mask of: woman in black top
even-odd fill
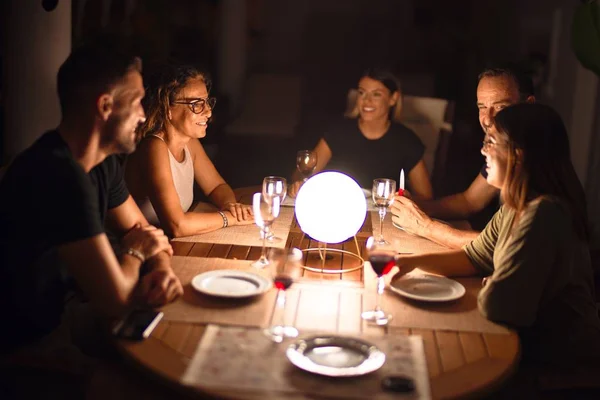
[[[316,173],[325,169],[341,171],[351,176],[364,188],[371,189],[373,179],[382,178],[398,179],[401,169],[404,169],[408,182],[408,186],[414,198],[432,199],[432,188],[423,158],[424,146],[416,134],[403,125],[392,121],[391,116],[395,109],[401,106],[401,94],[395,78],[390,72],[378,69],[368,69],[358,82],[358,95],[355,112],[358,119],[343,119],[332,126],[319,141],[314,150],[317,154]],[[290,195],[295,196],[300,185],[300,178],[296,171],[290,191]]]

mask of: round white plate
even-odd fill
[[[214,270],[197,275],[192,279],[191,284],[194,289],[201,293],[213,296],[232,298],[241,298],[259,295],[269,290],[273,283],[268,279],[260,275],[254,273],[236,270]]]
[[[390,289],[400,295],[411,299],[430,302],[438,302],[455,300],[462,297],[466,292],[464,286],[458,282],[448,278],[432,275],[420,275],[418,276],[406,276],[400,279],[393,281],[390,285]]]
[[[360,376],[374,371],[380,368],[385,362],[386,357],[384,353],[375,346],[362,340],[352,338],[336,336],[317,336],[309,338],[297,340],[287,348],[286,355],[292,364],[306,371],[325,376],[340,377]]]

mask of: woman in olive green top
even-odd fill
[[[593,276],[589,255],[585,196],[570,159],[570,153],[567,133],[560,117],[549,107],[537,104],[518,104],[502,110],[496,117],[497,133],[486,136],[481,150],[487,162],[488,183],[500,189],[503,205],[476,240],[459,250],[442,253],[413,256],[399,256],[400,274],[406,274],[416,267],[429,272],[449,276],[484,275],[484,286],[478,296],[478,308],[487,319],[517,328],[522,341],[523,359],[530,362],[549,363],[565,366],[600,362],[600,322],[594,298]]]

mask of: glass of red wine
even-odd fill
[[[277,290],[276,305],[272,317],[272,322],[270,326],[264,330],[264,334],[273,341],[280,344],[285,338],[293,338],[298,336],[298,330],[294,327],[285,323],[286,290],[290,288],[295,280],[301,276],[302,270],[302,252],[296,248],[271,248],[269,252],[269,262],[268,267],[274,283],[274,286]]]
[[[366,311],[361,314],[362,319],[372,322],[378,325],[386,325],[393,317],[381,309],[381,296],[385,287],[384,276],[389,273],[396,263],[396,252],[393,246],[389,242],[382,243],[378,241],[373,237],[369,237],[366,245],[369,263],[371,267],[377,276],[377,290],[376,305],[373,310]]]

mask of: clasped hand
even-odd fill
[[[170,268],[157,268],[150,271],[141,278],[140,286],[139,288],[144,301],[148,306],[157,307],[170,303],[179,297],[183,294],[183,288],[178,278]]]
[[[162,251],[166,251],[169,255],[173,255],[173,250],[168,238],[165,234],[163,230],[150,225],[142,227],[140,224],[137,224],[127,232],[123,238],[121,243],[124,249],[128,249],[130,248],[141,252],[146,260],[151,258]]]

